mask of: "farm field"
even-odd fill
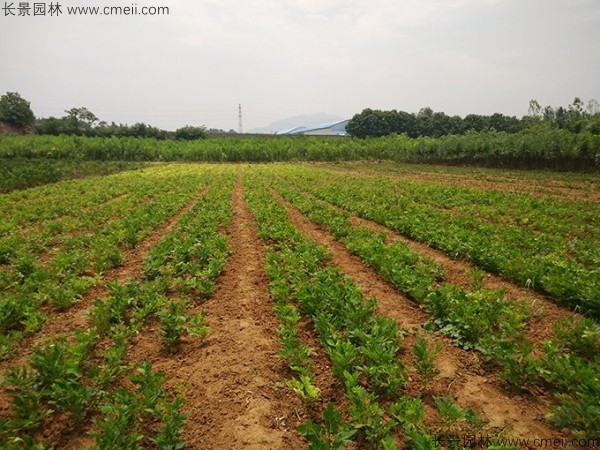
[[[598,447],[600,434],[600,199],[597,175],[560,174],[385,163],[346,162],[310,164],[163,164],[81,179],[66,180],[0,195],[0,448],[112,449],[349,448],[539,448],[551,438],[566,447]]]
[[[18,189],[23,189],[56,181],[91,176],[100,176],[127,170],[132,170],[143,167],[149,163],[114,161],[87,161],[38,158],[34,159],[12,158],[10,159],[0,159],[0,193],[6,193]]]

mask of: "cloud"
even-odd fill
[[[238,102],[243,104],[247,129],[281,117],[321,111],[348,117],[366,107],[396,108],[414,111],[426,105],[453,113],[483,112],[524,113],[529,99],[536,97],[543,103],[556,105],[577,95],[586,99],[598,92],[597,81],[600,77],[600,60],[594,57],[600,46],[599,8],[598,0],[532,0],[524,3],[516,0],[345,0],[247,0],[139,0],[138,4],[169,5],[171,15],[160,17],[63,17],[52,20],[8,21],[0,16],[0,56],[4,64],[0,76],[0,87],[17,91],[43,107],[42,114],[58,114],[72,106],[87,106],[107,121],[144,121],[170,128],[197,122],[228,129],[236,126]]]

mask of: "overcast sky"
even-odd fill
[[[60,0],[62,15],[29,17],[7,16],[0,9],[0,93],[16,91],[29,101],[37,117],[62,116],[67,108],[85,106],[103,120],[127,123],[144,122],[170,130],[187,124],[237,130],[238,103],[242,104],[245,131],[293,115],[323,112],[348,118],[365,108],[396,109],[414,112],[425,106],[454,115],[503,113],[520,117],[527,112],[529,99],[537,99],[541,105],[566,106],[576,97],[600,99],[600,0],[191,0],[138,0],[136,6],[168,6],[169,16],[76,16],[65,13],[68,5],[131,6],[134,2],[114,0],[89,2]]]

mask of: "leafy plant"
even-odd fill
[[[394,424],[392,421],[386,421],[384,417],[385,412],[378,403],[376,397],[360,385],[355,385],[346,391],[351,404],[348,411],[352,419],[353,426],[370,442],[376,445],[380,443],[389,436],[390,431]]]
[[[555,329],[559,343],[567,349],[591,361],[600,356],[600,326],[592,320],[587,318],[576,320],[566,320],[560,321],[555,324]]]
[[[289,381],[287,383],[288,386],[293,389],[295,393],[299,396],[302,401],[308,404],[315,402],[319,397],[321,391],[318,387],[314,386],[310,377],[306,375],[300,375],[299,378],[293,378]]]
[[[198,338],[201,342],[207,337],[211,330],[209,326],[205,325],[205,315],[204,310],[200,312],[191,316],[188,321],[188,325],[186,329],[187,333]]]
[[[43,393],[39,388],[36,374],[24,368],[20,369],[10,369],[4,377],[2,384],[8,386],[6,392],[12,396],[14,418],[8,419],[3,428],[7,431],[18,432],[24,430],[33,430],[41,425],[45,417],[51,414],[52,410],[44,406],[42,402]]]
[[[168,352],[172,352],[179,344],[183,333],[185,330],[185,326],[187,319],[184,313],[187,305],[181,303],[176,301],[170,301],[167,305],[166,309],[162,310],[158,314],[161,319],[162,337],[163,345]]]
[[[178,396],[171,402],[164,400],[161,402],[160,415],[163,425],[152,440],[156,444],[159,449],[170,450],[179,450],[185,448],[186,442],[181,439],[183,431],[183,427],[187,418],[187,414],[180,411],[184,403],[184,397]]]
[[[353,429],[351,425],[343,421],[341,416],[334,408],[332,404],[328,404],[323,413],[323,425],[317,425],[309,418],[307,422],[298,427],[299,432],[309,441],[311,450],[340,450],[346,448],[346,444],[350,442],[352,437],[356,434],[357,430]]]
[[[418,430],[423,428],[423,420],[425,417],[425,411],[421,399],[417,397],[413,398],[403,395],[394,403],[389,407],[388,412],[403,426],[405,430]]]
[[[436,405],[441,416],[443,421],[443,425],[448,428],[454,424],[459,421],[466,420],[465,413],[462,408],[455,403],[453,399],[449,396],[441,397],[434,396],[433,398]]]
[[[163,372],[152,372],[152,363],[145,361],[136,369],[136,373],[131,377],[131,381],[138,386],[138,398],[140,409],[147,413],[157,415],[158,400],[166,395],[163,385],[166,377]]]
[[[135,428],[135,422],[139,408],[139,404],[138,399],[134,393],[120,387],[112,396],[112,400],[100,405],[100,410],[103,415],[103,419],[94,418],[94,423],[98,429],[90,434],[94,437],[96,442],[92,448],[97,450],[108,449],[124,448],[133,450],[142,448],[141,443],[143,436]]]
[[[427,343],[425,339],[417,335],[416,342],[412,348],[412,352],[417,359],[415,363],[415,368],[419,374],[422,382],[426,388],[434,377],[437,375],[438,371],[435,366],[435,360],[442,348],[442,344],[437,344],[433,349],[429,350],[427,347]]]

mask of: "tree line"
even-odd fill
[[[422,108],[417,114],[394,110],[389,111],[365,109],[360,113],[353,116],[347,125],[346,129],[349,134],[359,138],[387,136],[393,134],[404,134],[412,138],[423,137],[431,137],[436,138],[449,135],[462,135],[470,131],[483,132],[493,130],[512,134],[534,126],[543,125],[576,133],[588,131],[594,134],[600,134],[600,104],[595,100],[590,100],[586,106],[581,99],[576,97],[571,105],[556,108],[549,106],[541,107],[536,100],[530,100],[528,114],[519,119],[514,116],[509,116],[498,113],[486,115],[469,114],[463,118],[457,115],[450,116],[443,112],[435,112],[429,107]]]
[[[55,135],[102,137],[127,137],[150,138],[161,140],[171,139],[184,140],[191,140],[204,139],[208,136],[208,132],[204,126],[188,126],[182,127],[173,132],[168,131],[142,123],[137,123],[131,126],[122,124],[108,123],[100,120],[95,114],[85,107],[73,108],[65,111],[65,115],[59,118],[53,117],[36,119],[28,101],[24,99],[16,92],[8,92],[0,98],[0,122],[5,122],[20,130],[29,130],[41,135]]]

